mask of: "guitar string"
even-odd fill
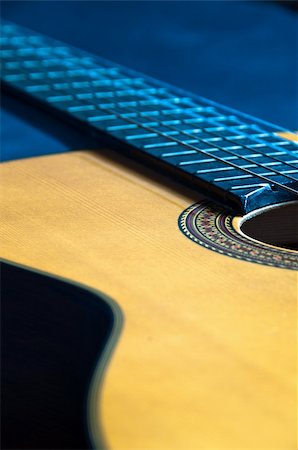
[[[272,180],[263,175],[258,174],[243,167],[237,165],[231,162],[221,158],[205,150],[199,149],[196,147],[169,136],[169,135],[161,132],[157,132],[158,135],[184,146],[192,149],[199,153],[206,155],[215,160],[219,161],[223,163],[257,178],[262,179],[273,185],[278,186],[282,189],[294,193],[298,193],[295,189]],[[107,112],[115,116],[128,122],[136,125],[142,128],[150,131],[156,134],[156,129],[145,125],[132,119],[123,116],[123,113],[117,113],[115,110],[96,105],[100,110]],[[243,157],[239,157],[239,155],[235,154],[238,158],[247,160],[255,165],[259,166],[259,163],[256,164],[255,161],[249,160]],[[81,101],[80,103],[88,105],[88,102]],[[147,120],[153,121],[151,117],[147,116]],[[63,91],[65,90],[59,92],[61,92],[69,94],[69,91]],[[173,127],[171,127],[176,131],[182,131]],[[279,175],[286,176],[278,172],[276,173]],[[129,110],[135,114],[137,113],[133,110]],[[227,150],[222,150],[226,153],[227,153]],[[221,150],[221,148],[215,145],[217,147]],[[171,129],[168,125],[167,128]],[[266,170],[269,170],[266,166]],[[27,75],[27,72],[24,73]],[[144,114],[141,115],[144,117]]]
[[[167,139],[183,146],[190,149],[195,150],[198,154],[202,154],[221,162],[225,165],[228,165],[243,172],[259,179],[264,180],[270,185],[274,185],[282,189],[292,193],[298,194],[298,191],[297,191],[289,186],[280,183],[271,179],[264,175],[257,174],[249,169],[245,168],[217,156],[205,150],[199,149],[192,145],[185,142],[179,140],[165,133],[157,131],[157,130],[149,126],[130,118],[123,116],[123,113],[119,113],[114,110],[109,108],[103,107],[97,104],[96,107],[100,110],[106,112],[119,118],[129,123],[136,125],[140,128],[156,133],[161,136]],[[252,160],[243,157],[233,153],[233,155],[252,163],[255,165],[260,166],[260,164]],[[232,153],[224,150],[219,147],[215,145],[218,149],[226,153]],[[80,103],[87,106],[89,103],[81,100]],[[141,115],[148,119],[146,120],[152,121],[152,117]],[[69,91],[61,90],[60,92],[64,93],[69,95]],[[175,130],[180,132],[180,130],[175,128],[170,128],[168,125],[167,128]],[[279,172],[275,172],[279,175],[286,176]],[[134,110],[128,112],[131,112],[138,114]],[[157,121],[163,125],[161,121]],[[269,169],[265,166],[266,170]],[[288,176],[285,178],[289,178]],[[71,114],[75,115],[74,113]]]
[[[175,131],[184,135],[188,137],[194,138],[199,141],[209,145],[208,141],[193,134],[193,133],[184,131],[163,122],[155,118],[154,121],[166,127],[170,130]],[[259,163],[247,157],[243,156],[212,143],[212,145],[221,151],[227,153],[251,163],[255,166],[264,168],[264,169],[268,170],[267,165]],[[251,152],[255,150],[247,145],[240,143],[229,137],[223,137],[219,134],[213,131],[209,133],[226,141],[236,144],[241,147],[247,149]],[[258,149],[258,153],[263,156],[272,160],[288,166],[293,168],[297,171],[297,167],[289,162],[280,160],[272,155],[267,155]],[[281,172],[277,170],[270,168],[271,172],[273,172],[284,177],[296,182],[297,179],[287,174]],[[147,116],[141,112],[136,112],[135,110],[127,108],[126,106],[126,110],[135,114],[140,117],[147,118],[152,122],[151,116]],[[171,97],[170,99],[160,100],[159,99],[158,104],[165,102],[170,103]],[[107,74],[107,78],[109,78],[109,81],[116,83],[120,81],[114,80]],[[140,127],[144,128],[143,124],[135,121],[135,124]],[[155,134],[162,136],[158,130],[154,129]],[[156,97],[149,95],[150,98],[156,101]],[[137,97],[140,95],[138,90],[135,91]],[[79,98],[72,92],[72,97]],[[196,148],[197,153],[201,151],[201,149]],[[178,140],[182,146],[183,145],[183,141]],[[115,92],[110,93],[115,97]],[[242,166],[238,166],[240,170],[242,170]],[[135,102],[140,104],[140,102],[134,100]],[[205,131],[205,128],[201,128],[201,130]],[[166,135],[167,139],[169,139],[169,135]],[[222,161],[227,162],[227,160],[222,159]],[[173,105],[171,104],[168,106],[173,107]],[[230,127],[226,126],[229,131]],[[110,110],[115,111],[113,108]],[[170,113],[168,117],[171,117]],[[94,68],[96,69],[96,65]]]
[[[91,106],[97,107],[102,111],[108,112],[110,115],[115,115],[119,118],[134,124],[140,128],[145,129],[174,142],[192,149],[199,153],[204,154],[214,159],[229,165],[241,171],[244,171],[249,174],[258,178],[264,179],[271,184],[278,185],[291,192],[297,193],[296,190],[268,178],[263,175],[251,171],[246,168],[230,162],[204,150],[198,148],[166,134],[159,131],[152,127],[143,124],[135,120],[123,116],[123,112],[119,112],[114,108],[110,108],[104,107],[98,104],[94,105]],[[218,149],[239,159],[242,159],[250,163],[254,166],[260,167],[268,171],[268,170],[295,182],[297,182],[296,178],[289,175],[268,167],[251,159],[221,147],[213,143],[211,144]],[[198,139],[198,137],[164,123],[154,117],[154,121],[164,126],[170,130],[176,131],[188,137],[195,138],[199,141],[209,145],[209,142],[204,139]],[[152,117],[141,112],[137,112],[133,109],[126,107],[125,110],[138,116],[146,119],[152,122]],[[69,94],[70,93],[72,98],[77,97],[72,91],[66,91],[62,90],[61,92]],[[89,102],[80,99],[79,103],[88,105]],[[242,144],[242,147],[246,148],[251,152],[251,148]],[[117,83],[117,80],[110,79],[111,82]],[[95,65],[94,70],[99,69]],[[277,161],[280,162],[284,165],[284,161]],[[114,96],[114,92],[110,93]],[[268,156],[265,153],[264,156]]]
[[[222,162],[226,165],[228,164],[234,168],[247,173],[257,178],[262,179],[283,189],[296,193],[297,191],[287,186],[272,180],[263,175],[254,172],[230,162],[215,155],[205,150],[203,150],[172,137],[165,133],[163,133],[149,126],[145,126],[141,123],[123,116],[123,113],[119,113],[112,109],[103,107],[100,105],[95,105],[101,110],[109,113],[136,125],[140,128],[146,129],[167,139],[194,150],[199,153],[204,154],[215,160]],[[268,170],[268,167],[262,164],[256,162],[242,155],[243,156],[214,144],[214,147],[237,158],[242,159],[253,164],[253,166],[261,167]],[[211,145],[204,139],[199,139],[192,134],[166,124],[166,125],[159,120],[155,121],[169,129],[177,132],[189,137],[194,138],[208,145]],[[152,117],[128,108],[126,110],[141,117],[146,118],[150,121],[152,121]],[[289,179],[296,181],[296,179],[269,167],[269,171],[270,171]],[[249,147],[242,144],[242,147],[247,148],[250,152],[253,150]],[[29,72],[21,70],[26,76]],[[110,79],[111,82],[117,83],[117,80]],[[70,92],[62,90],[59,92],[68,93]],[[98,66],[94,66],[94,70],[99,69]],[[230,142],[236,143],[229,139],[224,139]],[[81,101],[80,103],[88,104],[88,102]],[[218,137],[222,138],[224,137],[214,133]],[[71,92],[72,99],[74,97],[73,92]],[[283,160],[278,162],[280,162],[284,164]],[[61,62],[58,57],[59,62]],[[64,66],[62,62],[62,67]]]
[[[287,166],[297,169],[295,165],[290,162],[286,161],[282,161],[282,160],[273,155],[269,155],[263,152],[258,147],[258,153],[263,156],[272,160],[280,163]],[[62,47],[67,50],[69,56],[69,49],[73,50],[74,52],[78,51],[81,57],[82,54],[85,55],[89,58],[89,64],[90,62],[90,57],[92,61],[100,59],[98,57],[91,55],[87,52],[82,50],[76,50],[76,49],[71,47],[71,46]],[[36,32],[34,36],[35,38],[37,37],[42,40],[48,45],[50,41],[50,44],[54,43],[58,45],[62,45],[61,44],[60,42],[50,38],[40,35]],[[215,131],[208,131],[209,134],[216,136],[229,142],[231,142],[238,145],[239,147],[239,142],[235,141],[235,139],[231,139],[231,137],[226,137],[214,132]],[[289,179],[294,179],[292,180],[296,181],[296,179],[292,177],[287,176],[286,174],[282,174],[278,171],[275,171],[278,174],[285,176]],[[102,64],[108,68],[110,68],[107,61],[101,61],[101,65]],[[254,150],[244,144],[241,144],[242,147],[248,149],[250,152]],[[93,66],[93,69],[97,70],[99,69],[98,65],[94,65],[94,63],[91,63],[91,66]],[[198,136],[194,136],[193,133],[189,133],[189,137],[193,137],[197,139],[199,141]],[[23,40],[29,37],[24,34],[24,32],[22,37],[21,37]],[[215,145],[219,150],[224,151],[226,151],[219,146]],[[117,80],[111,79],[111,76],[109,80],[111,82],[117,82]],[[248,161],[254,164],[254,165],[258,166],[258,164],[254,161]],[[207,141],[203,140],[201,141],[208,144],[210,143],[206,140]],[[230,127],[226,126],[224,127],[230,131]],[[14,27],[18,32],[18,28],[23,29],[20,27]],[[35,44],[34,44],[36,47],[40,44],[35,42]],[[239,158],[239,155],[236,153],[234,156]],[[159,88],[158,82],[154,83],[152,85],[156,84]],[[54,48],[52,44],[50,48],[51,50]],[[109,74],[106,74],[106,77],[109,78]],[[11,29],[10,32],[8,29],[8,34],[11,33]],[[180,132],[182,131],[178,129],[176,131]],[[137,95],[139,95],[138,91],[136,91]],[[201,129],[205,131],[205,127]],[[144,79],[148,82],[145,76]],[[169,90],[169,95],[171,95],[171,93]],[[165,100],[163,101],[169,101],[169,99]],[[38,47],[37,50],[41,50]],[[180,119],[180,122],[184,122],[183,120],[181,121]],[[217,126],[216,122],[214,125]],[[64,62],[63,60],[62,67]],[[193,103],[193,100],[190,101]],[[267,166],[264,167],[267,169]],[[72,64],[73,66],[76,64]],[[156,81],[152,80],[152,82]],[[159,102],[163,102],[162,100]],[[199,150],[201,149],[197,149],[197,151]],[[272,171],[274,172],[274,170],[270,170]],[[277,149],[280,150],[280,148]],[[89,66],[90,68],[90,63]]]
[[[211,131],[210,128],[225,128],[231,132],[235,132],[232,126],[222,125],[218,123],[216,118],[212,119],[202,117],[201,121],[207,120],[211,122],[209,127],[201,128],[202,131],[204,131],[213,136],[232,143],[240,147],[248,149],[250,152],[254,152],[256,150],[248,145],[241,143],[241,139],[237,140],[229,136],[223,136],[212,129]],[[273,160],[282,164],[293,168],[297,170],[297,168],[292,162],[288,161],[284,161],[280,159],[273,155],[267,154],[262,151],[260,147],[257,147],[257,153],[265,157]],[[197,140],[201,140],[205,143],[209,143],[207,139],[199,138],[198,137],[197,133],[183,131],[176,127],[172,127],[172,129],[180,133],[188,133],[189,137],[196,138]],[[151,97],[152,101],[159,102],[155,104],[169,103],[172,99],[170,98],[162,100],[156,100],[152,94],[146,97]],[[191,99],[187,98],[192,104],[189,109],[195,108],[200,109],[204,109],[198,105]],[[282,149],[276,144],[271,144],[271,148],[277,150],[281,151]],[[181,123],[187,123],[182,119],[172,118]],[[241,125],[251,126],[253,124],[247,124],[243,122],[237,122]],[[250,137],[244,130],[243,134],[245,139]],[[221,151],[225,151],[225,149],[219,146],[217,146]],[[141,104],[141,101],[135,101],[135,103]],[[136,91],[136,96],[140,96],[137,90]],[[140,113],[143,118],[145,113]],[[177,100],[184,100],[183,97]],[[256,131],[255,135],[260,134],[261,130],[258,134]],[[227,115],[225,119],[230,119]],[[200,120],[196,121],[199,125]],[[194,116],[192,117],[195,119],[198,117]],[[164,125],[162,121],[158,122]],[[109,92],[114,95],[114,92]],[[115,80],[110,79],[111,82]],[[288,154],[287,151],[283,153]],[[169,96],[171,93],[169,90]],[[258,145],[257,142],[256,140],[256,145]],[[295,182],[297,180],[294,178]],[[235,117],[231,116],[230,118]],[[237,117],[234,118],[237,120]],[[267,144],[270,146],[270,143]],[[171,107],[174,105],[170,105]],[[109,77],[109,75],[106,76]],[[200,111],[197,112],[200,113]]]
[[[139,112],[132,109],[126,107],[128,111],[134,113],[139,116],[147,118],[158,123],[158,124],[184,135],[191,138],[195,138],[197,141],[202,142],[210,146],[211,144],[208,139],[200,138],[199,134],[188,131],[182,130],[176,127],[169,124],[166,124],[162,121],[155,118],[151,118],[148,114],[147,117],[144,112]],[[250,151],[250,152],[254,152],[255,150],[247,145],[243,144],[242,143],[228,137],[224,137],[219,134],[214,132],[206,131],[206,128],[201,128],[201,130],[205,131],[209,134],[216,136],[223,140],[236,144],[240,147],[244,148]],[[244,155],[240,155],[222,147],[213,142],[212,143],[212,146],[217,147],[218,150],[228,153],[229,151],[234,156],[238,158],[245,159],[249,162],[251,162],[255,165],[268,169],[266,164],[263,165],[258,163]],[[296,166],[290,162],[283,161],[265,153],[259,151],[255,152],[267,158],[275,160],[280,163],[288,166],[293,168],[298,171]],[[274,171],[278,174],[286,177],[295,181],[297,181],[296,178],[286,175],[279,171]],[[176,122],[177,119],[170,114],[166,114]],[[158,104],[163,102],[167,102],[170,100],[158,100]],[[151,96],[153,101],[156,100],[153,96]],[[140,104],[139,100],[134,102]],[[154,134],[158,134],[157,129]],[[227,125],[225,128],[230,129]],[[179,123],[182,120],[178,119]],[[179,140],[182,144],[184,142]],[[199,148],[198,151],[202,151]],[[243,166],[239,166],[240,169]]]
[[[258,147],[258,153],[267,158],[271,159],[280,163],[296,169],[298,168],[289,162],[280,160],[279,158],[274,157],[274,155],[269,155],[262,152]],[[171,129],[174,131],[179,132],[189,137],[197,139],[197,140],[206,144],[210,144],[207,140],[199,138],[192,133],[183,131],[175,127],[171,127],[167,125],[169,129]],[[208,131],[208,133],[218,137],[226,141],[230,142],[239,146],[239,142],[231,138],[232,137],[223,136],[213,131]],[[232,152],[231,155],[237,158],[244,159],[249,162],[256,166],[262,167],[268,171],[267,165],[262,165],[251,159],[242,157],[236,153]],[[285,177],[294,181],[298,181],[295,178],[276,170],[270,168],[271,172],[273,172],[277,174]],[[215,147],[219,150],[228,153],[226,149],[214,144]],[[106,74],[106,78],[113,83],[113,82],[117,83],[117,79],[115,80],[108,76],[110,74]],[[248,149],[250,152],[254,150],[247,145],[240,143],[242,147]],[[43,36],[39,36],[45,40],[57,42],[57,44],[62,44],[58,41],[52,40]],[[91,63],[94,71],[99,69],[98,65]],[[168,102],[171,100],[169,99],[165,100],[160,100],[159,103],[164,102]],[[80,51],[80,52],[85,54],[89,56],[88,52]],[[90,55],[92,61],[97,58]],[[226,129],[230,130],[231,127],[225,126]],[[136,89],[136,95],[139,96],[139,93]],[[227,160],[222,159],[223,162],[227,163]],[[62,68],[64,63],[66,61],[62,61]],[[140,128],[141,124],[136,122]],[[238,169],[243,170],[240,165]],[[202,130],[206,131],[206,128],[202,128]],[[55,47],[51,46],[50,48],[52,49]],[[183,141],[179,142],[183,145]],[[200,151],[200,149],[196,149],[196,151]],[[22,37],[25,39],[27,36]],[[158,123],[162,123],[159,120]],[[214,125],[218,127],[216,123]],[[109,68],[107,64],[105,65]],[[172,94],[169,92],[170,96]],[[213,119],[208,119],[211,121]],[[155,134],[157,131],[155,129]],[[114,95],[114,92],[111,93]],[[193,100],[190,101],[193,103]],[[144,114],[141,115],[144,117]],[[151,118],[150,116],[150,120],[152,120]],[[195,104],[192,105],[196,106]],[[146,81],[146,76],[145,79]],[[168,134],[167,137],[168,139]]]
[[[219,138],[237,145],[243,148],[247,149],[251,152],[255,151],[254,149],[236,140],[226,136],[222,136],[213,130],[211,131],[206,128],[201,128],[202,131],[206,131],[207,133]],[[265,154],[259,147],[257,152],[261,155],[274,161],[278,162],[291,168],[298,169],[295,165],[290,162],[282,160],[273,155]],[[188,136],[196,139],[206,144],[209,144],[208,140],[198,138],[198,136],[188,132]],[[298,181],[296,179],[286,174],[281,173],[272,169],[272,171],[276,173],[294,181]],[[175,127],[170,127],[167,123],[168,128],[186,135],[186,132],[179,129]],[[115,80],[110,77],[109,74],[106,74],[106,78],[108,78],[111,83],[119,83],[119,80]],[[215,144],[213,145],[223,152],[227,152],[226,149],[221,147]],[[217,123],[211,123],[211,128],[217,128],[221,125]],[[247,157],[247,161],[252,163],[257,166],[259,165],[261,168],[261,165],[253,160],[249,160]],[[159,104],[165,102],[170,102],[171,98],[162,100],[158,100]],[[162,121],[156,119],[154,120],[160,124],[165,125]],[[100,70],[99,66],[94,66],[92,70]],[[236,153],[232,156],[235,156],[244,159],[244,157],[242,157]],[[228,125],[223,127],[227,129],[233,131]],[[138,122],[134,123],[140,127],[143,125]],[[145,117],[144,113],[139,113],[140,117]],[[139,94],[138,90],[135,90],[136,96],[140,95]],[[210,123],[215,121],[214,120],[209,118]],[[150,96],[153,100],[157,100],[153,97],[155,96]],[[181,122],[187,123],[182,120],[177,119]],[[70,93],[77,98],[76,94]],[[172,95],[170,91],[166,94]],[[147,85],[150,89],[153,86]],[[194,108],[196,107],[201,108],[194,104]],[[109,92],[114,96],[114,92]],[[280,148],[276,148],[276,150],[281,150]],[[150,120],[152,123],[152,119],[150,116]],[[184,141],[181,141],[182,146]],[[157,130],[154,132],[158,134]],[[263,167],[267,169],[266,165]],[[125,81],[124,79],[123,83],[124,85]],[[170,107],[174,107],[171,104]],[[136,112],[135,110],[130,112]],[[194,115],[193,118],[197,118]],[[201,151],[198,148],[197,151]],[[247,134],[245,137],[248,138]],[[139,103],[138,101],[135,103]],[[245,134],[245,132],[241,134]]]
[[[108,108],[97,104],[92,106],[117,117],[125,121],[136,125],[140,128],[150,131],[163,137],[193,150],[200,154],[200,153],[210,157],[234,168],[260,179],[267,181],[267,183],[272,184],[290,192],[296,194],[298,193],[295,189],[272,180],[264,175],[257,174],[254,172],[248,169],[221,158],[205,150],[200,149],[190,144],[188,144],[165,133],[156,130],[156,129],[130,118],[125,116],[114,109]],[[267,170],[269,168],[252,160],[239,155],[233,152],[222,149],[215,145],[220,150],[226,153],[232,154],[238,158],[243,159]],[[152,117],[147,116],[143,113],[139,113],[132,109],[124,108],[130,113],[132,113],[144,118],[152,122]],[[297,181],[296,179],[281,173],[270,168],[269,170],[287,178],[291,180]],[[64,93],[72,96],[72,98],[75,96],[72,91],[60,90]],[[90,106],[88,102],[81,99],[79,103],[83,105]],[[167,128],[176,131],[181,132],[181,130],[166,125]],[[161,121],[157,120],[158,123],[164,125]],[[201,141],[206,144],[204,140]]]
[[[189,132],[184,131],[179,129],[180,128],[173,127],[168,124],[165,125],[161,120],[154,119],[154,121],[167,127],[172,130],[185,135],[189,137],[194,138],[206,144],[209,144],[208,140],[202,138],[200,139],[196,134]],[[241,147],[248,149],[251,153],[254,149],[236,140],[229,137],[222,136],[214,131],[206,131],[208,128],[201,128],[202,131],[205,131],[209,134],[213,135],[231,143],[236,144]],[[297,170],[296,166],[290,162],[284,161],[278,158],[273,155],[269,155],[261,151],[258,146],[258,153],[263,156],[272,160],[288,166],[293,168]],[[297,182],[296,178],[295,178],[282,174],[278,171],[275,172],[278,174],[284,176]],[[146,117],[144,113],[141,112],[139,113],[134,110],[129,111],[133,112],[142,117]],[[170,99],[158,100],[158,104],[171,101],[171,97]],[[221,147],[214,144],[215,147],[224,152],[227,151]],[[156,100],[152,94],[146,97],[151,97],[152,101]],[[117,83],[117,80],[110,79],[109,81]],[[232,131],[230,126],[225,126],[225,128]],[[138,90],[136,90],[136,96],[140,96]],[[218,128],[218,124],[214,122],[214,127]],[[259,165],[252,160],[247,160],[250,162]],[[115,93],[111,91],[111,93],[115,98]],[[237,154],[233,155],[241,158],[241,156]],[[199,105],[193,104],[193,107],[197,107]],[[207,119],[211,122],[213,122],[213,119]],[[135,102],[140,104],[139,100]],[[184,120],[177,119],[181,122]],[[150,120],[152,123],[152,119],[150,116]],[[157,129],[154,133],[158,133]],[[109,76],[107,73],[107,79]],[[174,105],[170,105],[171,108]],[[169,92],[170,96],[172,94]],[[202,121],[205,119],[203,117]],[[268,169],[266,166],[264,168]],[[183,144],[183,141],[180,142]],[[96,65],[94,68],[96,69]],[[192,99],[191,102],[193,103]],[[280,148],[277,149],[280,150]],[[197,150],[200,151],[200,149]]]
[[[172,136],[158,131],[151,127],[130,119],[129,121],[141,127],[142,128],[155,133],[169,140],[193,150],[200,154],[203,154],[211,158],[229,165],[243,172],[245,172],[257,178],[265,180],[271,184],[274,184],[287,190],[290,192],[298,194],[298,191],[288,186],[282,184],[271,179],[264,175],[258,174],[245,167],[240,166],[217,156],[206,150],[199,149],[195,146],[179,140]],[[268,167],[260,163],[257,163],[253,160],[244,156],[240,156],[236,153],[230,150],[220,148],[214,143],[214,147],[228,154],[251,163],[268,171],[268,170],[293,181],[297,182],[297,179],[274,169]],[[158,123],[173,131],[178,131],[182,134],[188,137],[194,137],[194,136],[169,125],[165,125],[160,121],[157,120]],[[115,110],[103,107],[97,105],[100,110],[113,114],[122,119],[123,115]],[[133,109],[125,108],[127,111],[152,121],[152,118],[142,113],[136,113]],[[199,139],[195,137],[199,141],[208,145],[211,145],[203,139]]]
[[[259,147],[258,148],[258,153],[264,157],[272,159],[272,160],[283,164],[293,168],[296,169],[298,168],[295,165],[290,162],[282,160],[273,155],[269,155],[261,151]],[[239,145],[239,141],[236,141],[230,137],[226,137],[222,136],[219,134],[209,130],[208,133],[221,138],[228,141]],[[101,61],[99,57],[94,56],[85,51],[81,50],[79,51],[84,54],[93,60],[99,60],[102,65],[104,61]],[[157,86],[157,88],[161,88],[160,87],[157,80],[155,83],[155,80],[150,80],[150,81],[153,85],[147,84],[148,87]],[[119,80],[115,80],[108,76],[110,75],[106,73],[106,77],[110,79],[108,80],[115,83],[119,82]],[[251,151],[255,150],[246,145],[245,144],[241,144],[242,147]],[[168,90],[167,94],[172,96],[175,97],[176,93],[171,93],[170,89],[166,89]],[[278,148],[278,144],[271,144],[271,148],[273,147],[280,151],[280,148]],[[171,99],[166,99],[164,100],[159,100],[158,99],[159,103],[165,102],[169,102]],[[100,70],[100,68],[92,63],[94,71],[95,70]],[[124,73],[125,77],[128,74],[125,74],[125,68],[119,67]],[[195,104],[193,99],[191,99],[191,103],[192,102],[194,107],[198,106]],[[224,126],[229,130],[234,131],[231,127],[227,126]],[[146,76],[143,76],[144,80],[148,83],[148,80]],[[111,68],[106,62],[105,63],[106,68]],[[243,122],[238,122],[243,125],[247,125],[247,124]],[[218,124],[214,123],[215,127],[218,128]],[[248,137],[244,131],[242,134],[246,135],[245,137]],[[220,147],[218,148],[223,151],[225,150]],[[212,123],[214,119],[209,119]],[[182,130],[177,129],[178,133]],[[184,121],[182,120],[178,120],[183,123]],[[207,130],[204,128],[202,128],[203,131]],[[138,95],[138,91],[136,91],[137,96]],[[191,136],[195,138],[197,137],[195,136]],[[118,68],[116,64],[115,64],[117,69]],[[111,93],[114,95],[114,92]],[[297,181],[295,178],[293,179]],[[123,84],[125,81],[124,79]],[[154,96],[153,99],[154,101]]]

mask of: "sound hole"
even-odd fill
[[[263,208],[248,215],[244,216],[240,224],[240,228],[243,234],[258,241],[278,247],[285,248],[292,250],[298,250],[298,202],[291,202],[286,204],[281,204],[274,207]]]

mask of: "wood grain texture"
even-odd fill
[[[220,449],[296,449],[297,319],[297,274],[292,271],[258,265],[223,256],[196,245],[185,237],[178,229],[177,218],[183,210],[200,199],[198,195],[151,173],[107,151],[95,152],[76,152],[7,163],[2,165],[2,256],[10,260],[61,276],[100,290],[117,301],[123,313],[125,322],[123,331],[106,374],[101,392],[94,379],[92,391],[92,429],[95,441],[100,422],[108,447],[113,450]]]

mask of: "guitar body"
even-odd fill
[[[295,449],[296,445],[297,274],[288,268],[260,264],[213,251],[187,238],[178,220],[182,213],[195,203],[201,204],[206,200],[195,192],[182,187],[109,150],[95,152],[81,151],[11,162],[2,165],[2,200],[5,213],[2,218],[1,244],[3,257],[7,260],[87,287],[111,298],[118,305],[114,319],[118,332],[112,332],[105,351],[98,360],[88,387],[89,392],[86,418],[92,445],[113,450],[220,449]]]

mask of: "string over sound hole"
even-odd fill
[[[258,241],[278,247],[285,248],[292,250],[298,250],[298,202],[290,202],[283,204],[277,205],[273,207],[268,207],[258,210],[243,217],[239,224],[241,232],[247,236]]]
[[[186,236],[194,242],[210,250],[215,251],[221,254],[250,262],[294,270],[298,270],[298,252],[292,250],[297,244],[296,208],[292,208],[292,204],[286,204],[291,206],[288,211],[283,217],[283,222],[277,221],[280,223],[288,223],[284,227],[276,225],[277,220],[274,220],[272,212],[266,218],[267,227],[259,224],[261,217],[259,217],[257,222],[252,219],[264,214],[270,208],[264,208],[244,217],[236,217],[232,215],[224,208],[210,202],[201,202],[193,205],[186,209],[180,216],[178,221],[180,229]],[[271,234],[266,235],[266,228],[271,230]],[[277,216],[282,217],[281,213],[279,210]]]

